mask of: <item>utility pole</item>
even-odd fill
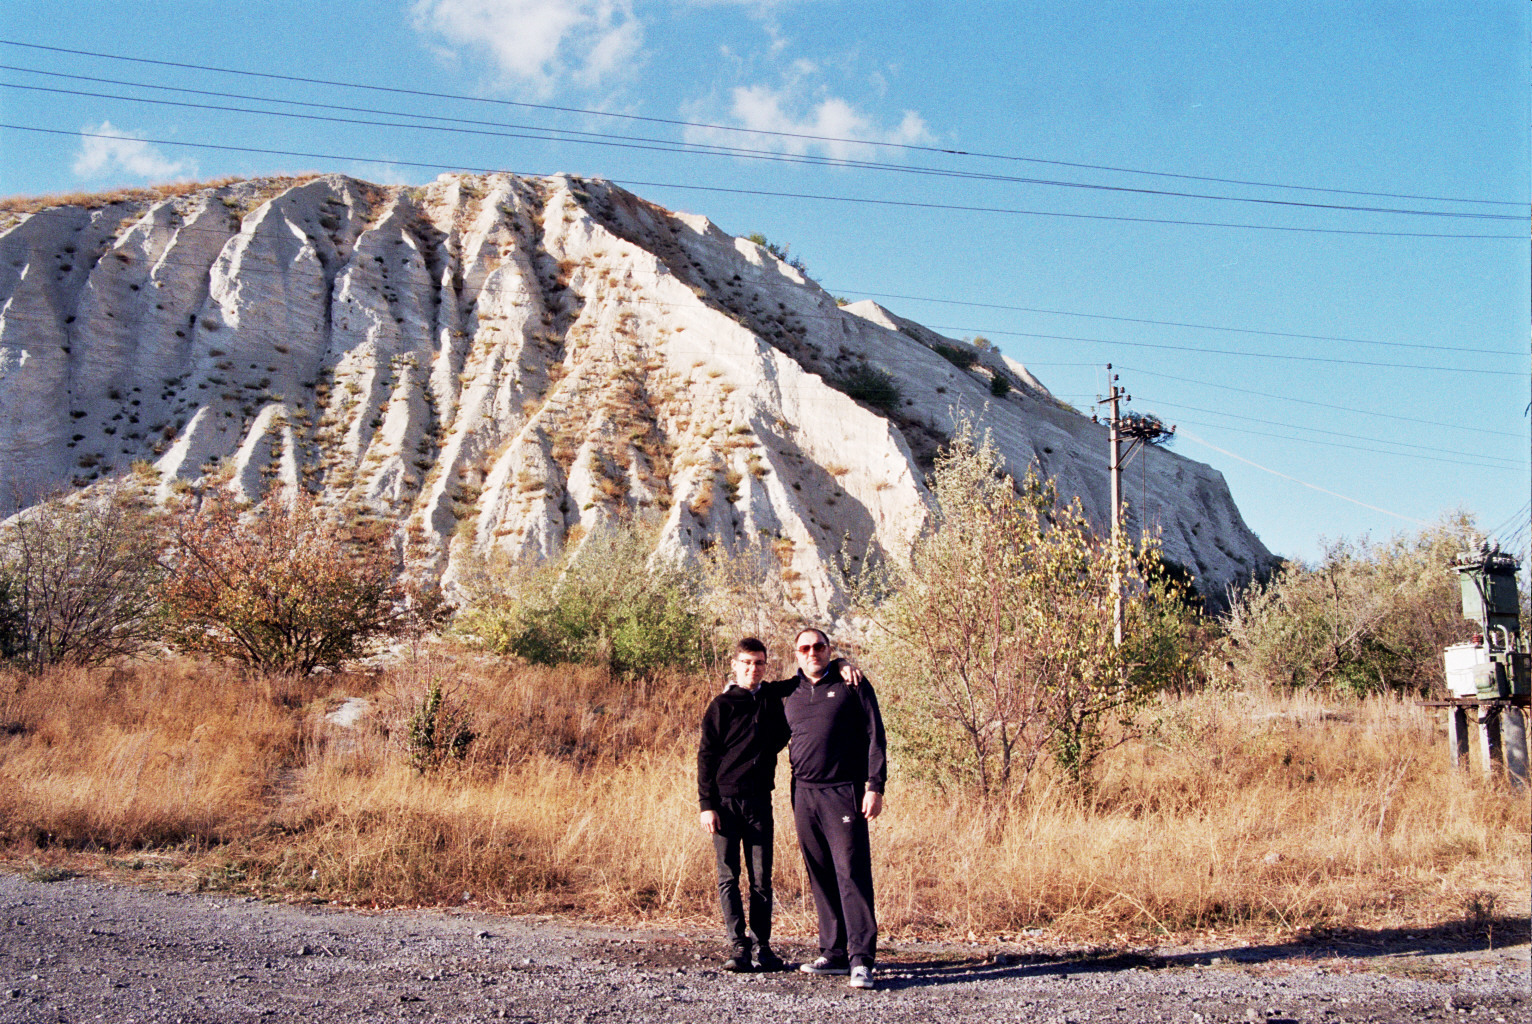
[[[1113,616],[1114,644],[1120,648],[1123,640],[1124,618],[1122,579],[1121,510],[1121,466],[1120,399],[1131,400],[1131,396],[1124,396],[1118,385],[1118,375],[1111,373],[1112,365],[1108,364],[1110,390],[1106,402],[1110,403],[1109,446],[1111,525],[1112,584],[1114,597]]]
[[[1129,455],[1137,446],[1174,433],[1174,426],[1167,428],[1155,417],[1130,414],[1126,419],[1121,414],[1120,403],[1132,400],[1118,384],[1119,376],[1112,372],[1112,364],[1107,363],[1109,393],[1106,398],[1098,400],[1096,404],[1110,404],[1109,433],[1109,455],[1111,522],[1111,544],[1114,604],[1113,613],[1114,644],[1120,647],[1123,641],[1124,624],[1122,518],[1122,490],[1121,475],[1124,462],[1122,440],[1129,440]]]

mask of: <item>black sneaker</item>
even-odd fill
[[[835,975],[848,975],[850,971],[849,961],[842,959],[836,959],[826,956],[821,956],[811,962],[801,964],[799,970],[803,973],[822,976]]]
[[[786,963],[769,948],[762,946],[756,959],[756,965],[758,970],[769,972],[779,972],[787,969]]]
[[[753,970],[749,951],[740,951],[735,953],[723,962],[722,967],[724,971],[736,973],[746,973]]]

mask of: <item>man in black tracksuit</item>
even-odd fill
[[[868,822],[881,813],[886,770],[886,745],[882,721],[873,688],[864,678],[859,687],[847,687],[832,669],[832,653],[826,635],[817,629],[805,629],[795,639],[799,671],[782,700],[788,727],[795,823],[817,910],[821,956],[800,969],[811,974],[849,974],[851,987],[873,989],[872,971],[876,954],[876,933]]]

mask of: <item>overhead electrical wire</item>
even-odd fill
[[[512,100],[307,77],[155,59],[33,43],[0,38],[0,45],[156,66],[242,76],[291,83],[355,89],[403,95],[576,114],[688,128],[825,143],[872,146],[915,152],[989,159],[1219,183],[1371,197],[1521,207],[1529,206],[1527,201],[1492,200],[1321,187],[1168,172],[977,151],[912,143],[886,142],[799,132],[763,129]]]
[[[1498,536],[1514,523],[1519,523],[1518,532],[1528,524],[1528,516],[1532,511],[1532,502],[1528,502],[1520,509],[1494,528],[1485,532],[1490,536]]]
[[[1307,234],[1466,240],[1522,240],[1524,235],[1415,232],[1251,224],[1225,222],[1076,213],[832,195],[614,178],[608,180],[625,186],[668,189],[901,208],[1061,218],[1061,219],[1225,228]],[[132,140],[165,146],[317,159],[484,173],[502,173],[529,176],[547,176],[534,172],[427,161],[419,161],[173,140],[136,138]],[[122,136],[0,122],[0,128],[81,138],[98,138],[120,140]]]
[[[1429,455],[1380,449],[1359,445],[1279,434],[1248,428],[1178,418],[1176,424],[1178,428],[1186,424],[1205,427],[1209,429],[1227,431],[1325,447],[1358,451],[1372,454],[1434,462],[1451,465],[1503,471],[1521,467],[1509,467],[1498,464],[1461,458],[1446,458]]]
[[[1168,374],[1158,371],[1120,364],[1115,364],[1120,370],[1166,379],[1316,407],[1416,424],[1525,439],[1525,434],[1464,425],[1357,408],[1352,406],[1321,402],[1209,381]]]
[[[472,121],[485,127],[459,127],[466,119],[281,99],[78,76],[1,64],[0,69],[69,78],[82,78],[133,87],[188,92],[247,101],[304,106],[457,123],[451,124],[417,124],[192,102],[1,82],[3,88],[230,113],[239,113],[313,121],[528,140],[551,141],[617,148],[847,167],[912,174],[1165,197],[1333,211],[1497,221],[1528,221],[1524,215],[1412,209],[1304,202],[1291,200],[1192,193],[913,166],[873,161],[801,155],[646,138]],[[518,131],[489,130],[490,126]]]
[[[1330,490],[1268,467],[1204,440],[1189,431],[1178,431],[1179,435],[1212,450],[1275,476],[1280,477],[1316,491],[1368,509],[1422,526],[1430,526],[1427,521],[1388,510]]]
[[[865,296],[999,310],[1106,320],[1120,322],[1306,340],[1329,341],[1390,347],[1420,349],[1434,351],[1492,355],[1523,355],[1523,351],[1517,351],[1384,341],[1354,337],[1290,332],[1121,316],[1052,309],[867,291],[826,286],[828,291]]]
[[[1508,371],[1477,367],[1449,367],[1418,364],[1405,364],[1281,353],[1255,352],[1106,339],[985,328],[977,332],[987,336],[1031,338],[1147,349],[1189,352],[1206,355],[1219,355],[1384,368],[1504,376],[1525,376],[1524,371]],[[945,325],[923,325],[933,330],[969,330]]]
[[[1526,465],[1525,461],[1513,459],[1482,452],[1475,452],[1421,445],[1399,441],[1388,438],[1306,426],[1289,422],[1254,417],[1222,410],[1182,404],[1151,396],[1137,394],[1135,388],[1135,400],[1157,408],[1172,408],[1227,417],[1244,421],[1356,440],[1369,441],[1422,451],[1502,463],[1514,468]]]

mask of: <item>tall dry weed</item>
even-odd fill
[[[525,669],[454,656],[433,656],[382,674],[271,688],[182,663],[123,672],[68,670],[37,677],[0,675],[0,831],[13,857],[41,842],[121,849],[181,845],[204,883],[383,904],[463,904],[618,920],[712,921],[716,916],[711,847],[696,825],[694,729],[716,682],[682,675],[641,687],[593,669]],[[1153,706],[1137,739],[1112,753],[1089,791],[1045,772],[1019,801],[1001,803],[911,782],[892,764],[887,811],[872,827],[879,914],[885,930],[896,936],[1012,935],[1033,927],[1091,939],[1222,928],[1295,929],[1348,925],[1420,925],[1466,918],[1472,907],[1526,905],[1529,820],[1527,797],[1448,768],[1445,744],[1433,714],[1392,699],[1325,704],[1314,698],[1207,693]],[[409,706],[434,680],[468,714],[477,737],[463,760],[423,774],[411,769],[397,731]],[[813,914],[791,828],[783,769],[778,797],[777,918],[783,934],[812,932]],[[374,713],[354,728],[338,728],[323,717],[345,696],[369,698]]]

